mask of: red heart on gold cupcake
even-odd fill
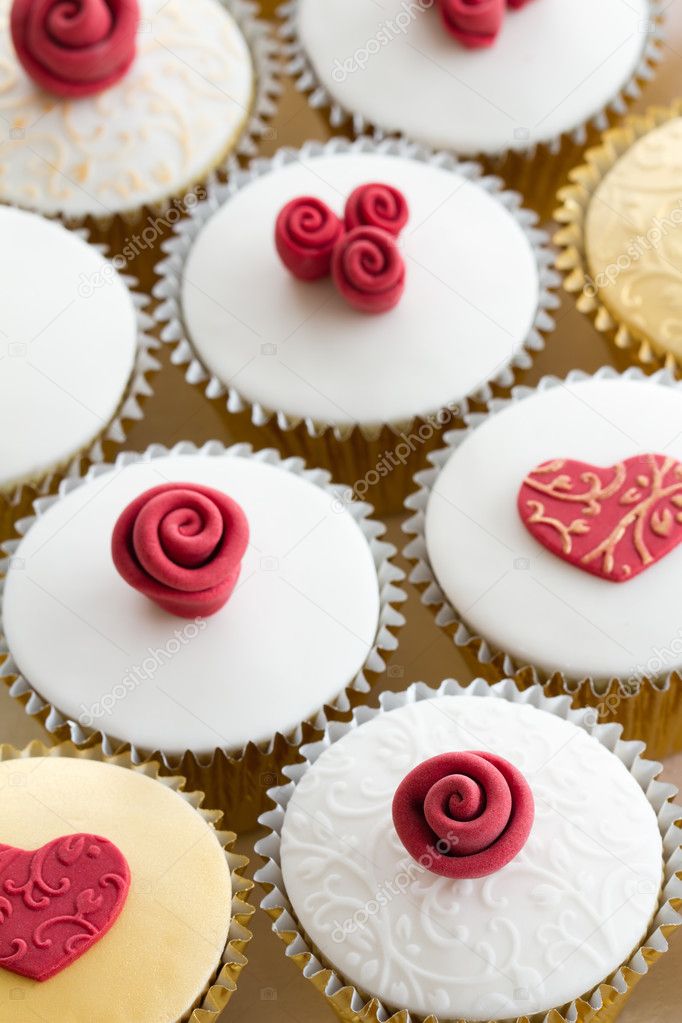
[[[523,482],[518,495],[518,509],[525,526],[536,539],[554,554],[578,568],[612,582],[623,582],[633,578],[671,552],[682,540],[682,464],[672,457],[655,454],[643,454],[605,468],[569,459],[558,459],[546,462],[534,469]]]
[[[122,911],[130,886],[130,873],[126,858],[109,840],[88,834],[74,834],[51,841],[37,850],[28,851],[0,844],[0,967],[37,981],[45,981],[63,970],[90,949],[113,925]]]

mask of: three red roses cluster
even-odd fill
[[[405,278],[405,265],[395,240],[407,222],[409,213],[406,199],[398,189],[384,183],[368,183],[355,188],[346,203],[342,220],[320,199],[307,196],[295,198],[285,205],[278,216],[275,229],[276,248],[283,263],[294,276],[301,280],[312,281],[331,276],[339,292],[350,305],[366,314],[386,312],[397,304],[404,290]]]

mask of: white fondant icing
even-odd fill
[[[220,381],[235,387],[249,401],[297,417],[335,424],[393,422],[433,414],[485,385],[520,352],[536,318],[540,292],[539,273],[531,243],[516,219],[493,195],[461,174],[403,157],[354,152],[307,157],[256,178],[234,193],[204,226],[191,250],[183,272],[182,305],[186,329],[202,362]],[[306,284],[293,278],[280,262],[274,244],[274,224],[281,207],[294,196],[316,195],[341,214],[347,197],[358,184],[382,180],[404,191],[411,215],[399,241],[406,263],[407,279],[403,299],[391,313],[371,317],[355,311],[339,296],[331,279]]]
[[[94,440],[111,421],[123,397],[133,369],[137,337],[137,322],[134,304],[122,279],[97,250],[58,224],[29,213],[0,206],[0,278],[2,282],[2,310],[0,314],[0,488],[37,476],[67,461]]]
[[[379,7],[371,0],[298,0],[296,19],[300,40],[321,84],[344,110],[361,115],[370,123],[388,132],[398,132],[434,148],[446,148],[462,154],[499,154],[509,150],[523,150],[579,128],[615,100],[635,73],[647,44],[652,14],[651,0],[599,0],[534,0],[518,12],[509,10],[496,43],[488,49],[471,51],[458,44],[442,26],[436,4],[422,0],[387,0]]]
[[[176,455],[117,468],[79,486],[37,519],[18,548],[7,577],[2,613],[6,640],[21,673],[42,696],[68,717],[147,751],[211,753],[215,749],[240,750],[249,740],[260,741],[291,730],[348,686],[364,664],[376,638],[379,613],[379,586],[370,548],[359,527],[329,491],[285,470],[247,458],[216,458]],[[225,608],[198,625],[170,616],[126,584],[115,570],[110,553],[111,532],[120,513],[136,495],[167,481],[200,483],[225,491],[243,507],[250,525],[250,540],[237,588]]]
[[[637,453],[661,453],[682,460],[682,393],[650,383],[615,379],[564,384],[513,403],[472,431],[454,452],[435,482],[426,512],[426,540],[430,564],[448,600],[473,632],[512,656],[518,664],[533,664],[549,675],[558,669],[571,679],[638,679],[665,675],[682,665],[682,635],[679,608],[682,597],[682,545],[633,580],[617,584],[592,576],[552,555],[523,526],[516,506],[518,491],[526,474],[544,461],[562,456],[606,467]]]
[[[446,696],[383,713],[334,742],[303,775],[289,801],[282,829],[281,866],[288,897],[303,930],[328,961],[364,994],[378,996],[387,1007],[450,1019],[485,1020],[520,1016],[550,1010],[583,995],[612,974],[640,943],[657,905],[662,873],[662,844],[654,811],[622,762],[582,729],[552,714],[501,700]],[[523,772],[533,791],[536,813],[529,841],[519,855],[499,872],[479,880],[456,881],[429,873],[407,854],[392,825],[391,806],[394,791],[407,772],[426,759],[446,751],[487,750],[507,759]]]
[[[3,69],[0,84],[0,107],[10,135],[0,154],[0,199],[46,213],[105,216],[171,197],[206,175],[235,141],[249,114],[254,86],[254,74],[248,46],[231,14],[219,0],[141,0],[141,23],[137,43],[137,56],[129,72],[118,84],[96,96],[71,102],[49,94],[34,85],[17,60],[7,24],[12,0],[0,0],[0,57]]]

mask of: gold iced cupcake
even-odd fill
[[[572,184],[559,191],[562,204],[555,216],[563,226],[555,237],[562,250],[557,261],[566,274],[565,288],[575,295],[579,309],[593,318],[598,329],[612,338],[617,346],[645,365],[662,365],[674,370],[682,361],[682,194],[679,169],[682,158],[682,105],[678,102],[669,109],[652,109],[644,116],[630,117],[622,126],[604,134],[601,145],[587,152],[585,164],[571,172]]]
[[[114,1023],[140,1019],[171,1023],[215,1019],[230,998],[245,962],[244,951],[250,936],[246,925],[253,910],[243,900],[251,885],[241,874],[248,861],[230,851],[235,835],[214,830],[221,814],[201,808],[202,794],[184,792],[184,778],[158,776],[157,765],[134,766],[129,757],[106,758],[98,747],[81,753],[69,743],[49,749],[36,742],[23,750],[0,745],[0,786],[3,808],[0,853],[0,1021],[14,1023],[19,1018],[52,1018],[69,1023],[85,1019]]]

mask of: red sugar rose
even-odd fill
[[[116,568],[125,581],[171,614],[189,618],[212,615],[222,608],[231,595],[238,580],[243,556],[248,543],[249,531],[247,520],[240,506],[225,494],[210,488],[188,483],[171,483],[148,490],[127,506],[118,519],[112,535],[112,555]]]
[[[138,0],[14,0],[11,15],[11,33],[17,55],[26,72],[39,86],[55,94],[72,98],[84,97],[106,90],[126,74],[135,56],[136,36],[140,16]]]
[[[506,0],[439,0],[441,16],[446,29],[464,46],[470,48],[478,48],[490,46],[495,40],[502,26],[505,14]]]
[[[343,233],[343,223],[323,201],[316,198],[303,196],[292,200],[284,206],[277,218],[275,229],[275,244],[281,260],[293,275],[301,280],[312,281],[329,275],[334,245]]]
[[[523,775],[509,762],[493,754],[472,751],[448,753],[434,757],[419,765],[404,778],[396,791],[393,802],[393,821],[401,841],[412,857],[433,873],[452,878],[478,878],[497,872],[519,853],[529,837],[534,817],[533,795]]]
[[[357,227],[343,236],[335,246],[332,259],[332,276],[341,295],[355,308],[366,313],[380,313],[388,311],[398,303],[403,293],[405,280],[405,266],[401,255],[392,236],[377,227]]]
[[[348,231],[360,226],[371,226],[383,229],[390,234],[397,237],[407,223],[409,212],[407,203],[403,195],[398,189],[384,183],[369,183],[360,186],[353,191],[347,201],[345,209],[345,224]]]

